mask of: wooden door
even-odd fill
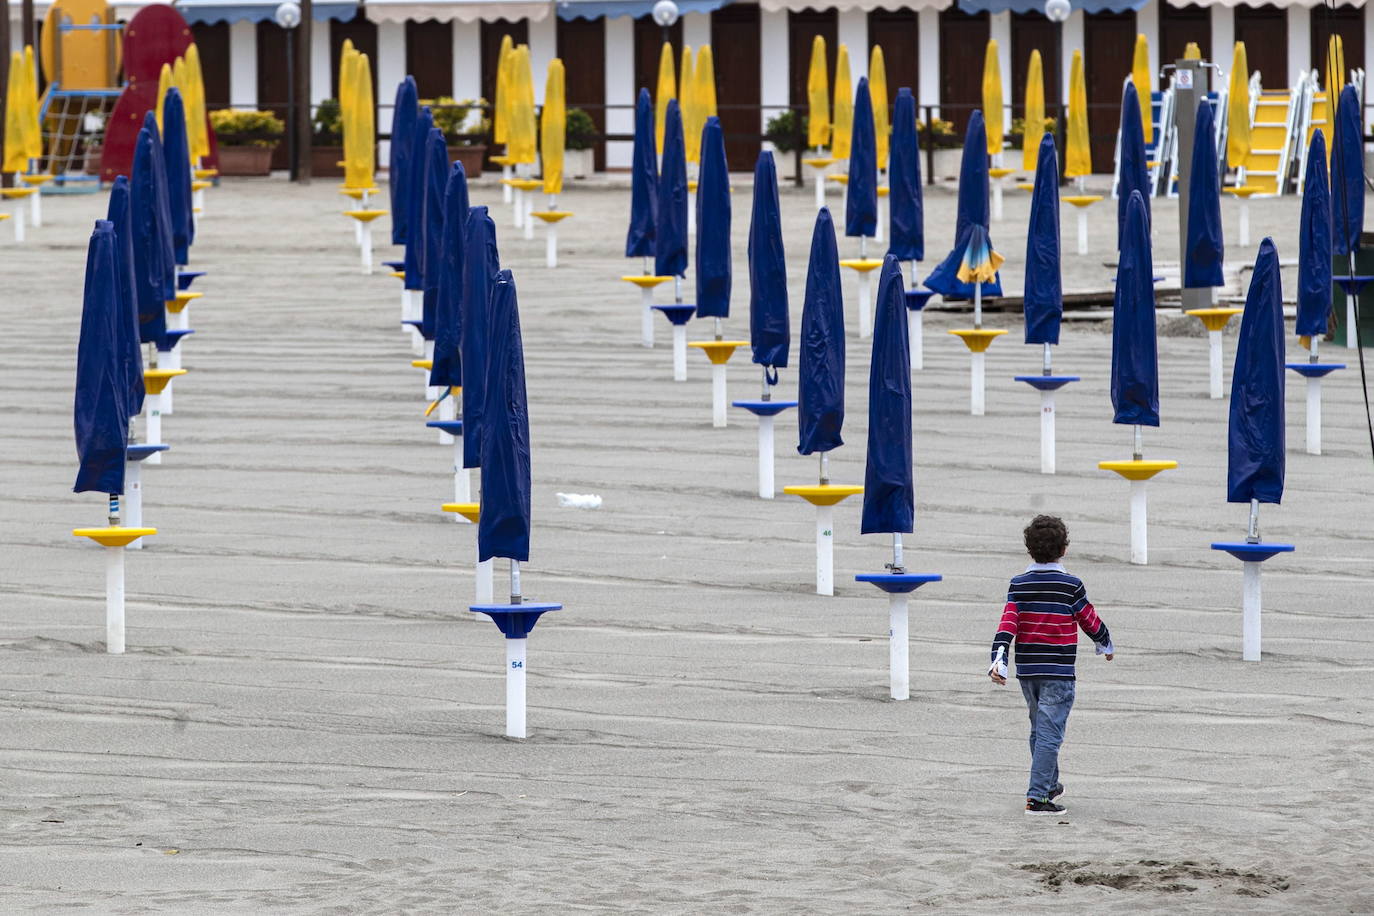
[[[753,168],[758,157],[762,128],[760,110],[761,101],[759,52],[761,37],[760,7],[753,4],[736,4],[721,8],[711,14],[711,43],[716,74],[718,112],[725,138],[727,159],[731,170],[746,171]],[[780,176],[781,181],[791,176]]]
[[[290,87],[287,63],[288,42],[295,44],[296,29],[288,32],[270,20],[256,23],[257,51],[257,109],[271,111],[285,123],[289,134],[290,126],[288,108]],[[272,169],[284,169],[289,167],[289,136],[284,135],[274,151],[272,161]]]
[[[989,18],[987,12],[968,14],[952,7],[940,12],[940,91],[941,119],[953,122],[955,134],[960,137],[964,135],[971,111],[982,107],[982,85],[983,63],[990,34]]]
[[[360,8],[352,20],[347,21],[329,20],[330,40],[331,97],[338,98],[338,83],[342,45],[345,40],[350,40],[357,51],[368,55],[370,73],[373,86],[374,102],[378,96],[377,53],[377,27],[375,23],[367,19]]]
[[[481,70],[481,88],[482,98],[486,99],[490,106],[495,104],[497,70],[499,66],[500,48],[503,36],[509,34],[514,45],[528,44],[528,21],[523,19],[518,21],[498,20],[481,22],[480,35]]]
[[[1119,125],[1123,82],[1131,72],[1137,30],[1134,11],[1121,13],[1099,13],[1085,15],[1084,40],[1084,65],[1088,96],[1090,141],[1095,169],[1111,172],[1115,154],[1116,133]],[[1148,104],[1150,100],[1142,100],[1142,106]]]
[[[405,22],[406,62],[407,72],[415,78],[419,99],[432,100],[442,96],[453,96],[453,39],[451,22],[430,21],[421,22],[409,21]]]
[[[895,99],[900,88],[908,88],[919,98],[919,42],[918,13],[913,10],[880,10],[872,10],[868,16],[869,54],[875,44],[882,47],[886,70],[889,104]]]
[[[599,17],[594,19],[558,20],[556,36],[557,54],[564,64],[566,77],[566,104],[569,109],[580,108],[590,116],[598,132],[605,134],[605,18]],[[602,170],[605,166],[605,146],[599,142],[594,149],[595,169]]]
[[[227,22],[197,23],[191,25],[193,40],[197,47],[201,65],[207,111],[230,107],[232,101],[230,97],[230,28]],[[238,100],[246,105],[250,100]]]
[[[1325,69],[1328,50],[1328,39],[1331,34],[1341,35],[1345,64],[1344,80],[1349,83],[1349,70],[1364,67],[1364,37],[1363,18],[1365,14],[1362,9],[1348,6],[1340,6],[1333,9],[1319,6],[1311,10],[1311,35],[1312,41],[1310,67],[1318,70],[1322,87],[1326,85]]]
[[[1283,90],[1289,87],[1290,76],[1288,68],[1287,41],[1287,18],[1285,10],[1272,4],[1258,7],[1240,6],[1235,9],[1235,39],[1246,44],[1247,62],[1252,74],[1257,71],[1261,74],[1261,87],[1268,91]]]
[[[1198,45],[1205,59],[1211,60],[1211,24],[1209,8],[1194,4],[1184,7],[1177,7],[1167,2],[1159,5],[1160,61],[1163,66],[1182,58],[1187,44],[1192,41]],[[1229,68],[1231,49],[1218,49],[1217,53],[1225,55],[1225,60],[1217,62]]]
[[[659,67],[662,45],[664,41],[664,31],[649,15],[634,19],[634,96],[637,100],[639,88],[648,88],[651,97],[656,101]],[[668,31],[668,39],[673,48],[675,81],[680,72],[683,29],[682,21],[681,17]]]
[[[788,23],[789,33],[789,103],[801,111],[805,111],[808,102],[807,87],[812,48],[815,36],[819,35],[824,38],[826,45],[826,66],[833,101],[833,94],[838,43],[837,13],[835,9],[790,11]],[[857,49],[851,49],[852,56]]]
[[[1046,116],[1059,118],[1062,97],[1061,90],[1060,28],[1040,13],[1012,13],[1011,34],[1012,99],[1013,117],[1023,117],[1028,66],[1032,51],[1040,51],[1042,63]]]

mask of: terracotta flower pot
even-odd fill
[[[344,156],[342,146],[311,146],[311,171],[313,177],[344,177],[345,169],[342,164]]]
[[[451,162],[461,162],[467,177],[471,178],[481,175],[483,168],[483,162],[488,148],[484,145],[461,145],[450,143],[448,148]]]
[[[219,150],[219,173],[224,176],[266,176],[270,174],[273,152],[276,146],[230,146],[220,145]]]

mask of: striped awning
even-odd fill
[[[434,20],[441,22],[465,22],[502,20],[515,21],[521,20],[540,21],[547,18],[553,6],[552,2],[536,2],[532,0],[449,0],[445,2],[415,2],[411,0],[365,0],[363,6],[366,17],[373,22],[397,22]]]
[[[558,18],[566,20],[580,19],[611,18],[626,16],[634,18],[651,15],[655,0],[557,0],[555,5]],[[710,13],[728,4],[732,0],[676,0],[680,13]]]
[[[761,9],[768,12],[812,10],[822,11],[834,9],[841,11],[855,10],[867,12],[880,9],[895,10],[946,9],[954,5],[954,0],[760,0],[759,5]]]
[[[237,0],[233,3],[220,0],[180,0],[173,5],[181,14],[188,24],[225,22],[232,23],[244,21],[256,23],[273,20],[280,0]],[[315,21],[341,20],[346,21],[353,19],[359,7],[357,0],[349,0],[349,2],[316,2],[312,4],[312,16]]]
[[[1020,14],[1029,13],[1044,13],[1044,0],[958,0],[957,5],[960,10],[969,14],[984,12],[994,13],[1011,12]],[[1146,5],[1147,0],[1071,0],[1073,9],[1089,14],[1137,11]],[[1183,6],[1189,5],[1190,0],[1185,0],[1178,5]]]
[[[1200,6],[1204,7],[1217,6],[1232,8],[1240,6],[1253,6],[1257,7],[1269,5],[1268,0],[1167,0],[1169,5],[1177,7]],[[1284,7],[1293,6],[1305,8],[1313,8],[1326,5],[1322,0],[1285,0],[1279,5]],[[1365,0],[1345,0],[1335,3],[1336,7],[1361,8],[1365,5]]]

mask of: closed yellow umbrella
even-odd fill
[[[23,97],[28,84],[23,74],[24,56],[21,51],[13,51],[10,61],[6,97],[6,111],[3,142],[4,159],[0,169],[10,173],[27,171],[29,156],[26,119],[29,107]]]
[[[183,101],[183,122],[185,129],[187,143],[188,159],[193,165],[195,161],[194,155],[191,151],[192,143],[191,139],[192,131],[190,124],[190,114],[189,99],[190,95],[189,82],[189,74],[184,56],[179,56],[174,60],[172,85],[178,89]]]
[[[700,113],[699,133],[709,117],[718,116],[716,85],[714,72],[713,55],[710,45],[704,45],[698,49],[694,70],[694,75],[696,82],[696,100]]]
[[[357,103],[356,70],[355,60],[359,55],[350,40],[346,40],[341,50],[338,80],[338,101],[342,136],[343,158],[345,170],[345,188],[354,187],[354,181],[358,167],[355,108]]]
[[[1138,33],[1135,45],[1132,70],[1132,78],[1140,103],[1144,140],[1146,144],[1153,142],[1152,105],[1151,94],[1152,90],[1148,43],[1145,35]]]
[[[556,57],[548,64],[544,103],[541,115],[540,127],[541,133],[540,141],[543,194],[553,196],[561,193],[563,183],[565,138],[566,132],[565,70],[562,61]]]
[[[1326,66],[1326,99],[1325,104],[1328,141],[1334,134],[1334,126],[1339,96],[1345,82],[1345,76],[1342,37],[1336,34],[1329,36]],[[1327,149],[1329,158],[1333,143],[1328,142]]]
[[[685,158],[687,162],[698,162],[699,156],[701,123],[697,123],[697,111],[695,99],[696,88],[693,64],[693,53],[691,47],[684,44],[679,65],[678,85],[681,116],[683,121]]]
[[[509,110],[510,123],[508,129],[508,153],[514,163],[533,164],[536,159],[537,130],[535,121],[532,76],[529,48],[523,44],[515,48],[512,58],[509,87],[511,98]]]
[[[24,60],[23,73],[26,83],[22,101],[28,106],[24,121],[26,146],[30,159],[41,159],[43,155],[43,145],[40,121],[40,109],[37,70],[33,45],[26,45],[24,49]]]
[[[995,39],[990,39],[986,44],[982,88],[982,98],[985,121],[987,126],[987,147],[989,155],[1001,154],[1003,147],[1005,125],[1002,84],[998,46]]]
[[[1227,128],[1227,167],[1237,168],[1245,166],[1251,150],[1251,123],[1249,107],[1249,70],[1244,42],[1237,41],[1234,48],[1228,95]]]
[[[663,150],[666,114],[668,102],[676,97],[674,54],[671,43],[665,41],[661,48],[655,105],[655,128],[656,150],[660,156]]]
[[[1183,59],[1188,60],[1201,60],[1202,58],[1200,47],[1196,42],[1188,42],[1185,47]]]
[[[168,89],[172,87],[174,83],[173,71],[170,64],[164,63],[159,74],[159,82],[155,105],[155,117],[160,136],[163,132],[163,112],[164,102]]]
[[[850,154],[852,134],[854,95],[850,72],[849,54],[846,45],[842,43],[838,46],[834,88],[832,140],[831,156],[841,160],[847,160]]]
[[[1024,104],[1023,140],[1022,144],[1023,160],[1022,169],[1033,172],[1037,165],[1040,143],[1044,133],[1045,116],[1045,98],[1042,59],[1039,50],[1033,50],[1029,59]]]
[[[886,170],[889,152],[890,126],[888,107],[888,94],[884,55],[881,46],[875,44],[871,51],[868,76],[870,96],[874,118],[876,154],[876,165],[879,170]]]
[[[829,144],[831,131],[830,114],[830,104],[825,41],[822,36],[818,35],[813,39],[807,86],[808,98],[808,146],[818,149]]]
[[[210,153],[207,120],[206,102],[201,62],[197,46],[193,43],[188,48],[185,56],[187,76],[187,93],[188,97],[187,112],[188,135],[190,140],[190,152],[193,164]]]
[[[1083,57],[1080,50],[1075,50],[1072,57],[1070,77],[1066,145],[1065,174],[1066,178],[1075,178],[1091,174],[1092,168],[1085,79]]]
[[[502,39],[498,59],[496,94],[493,107],[493,141],[497,143],[509,145],[508,128],[509,124],[510,86],[510,70],[514,47],[510,34],[505,34]]]
[[[367,189],[373,187],[375,168],[375,114],[369,60],[368,56],[355,50],[347,58],[344,64],[348,72],[348,106],[344,108],[342,99],[344,83],[341,79],[341,111],[343,115],[343,130],[345,145],[345,188]]]

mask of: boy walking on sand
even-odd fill
[[[1011,579],[1001,622],[993,643],[989,677],[1000,686],[1006,684],[1007,658],[1014,639],[1016,672],[1029,712],[1031,765],[1025,810],[1026,815],[1056,815],[1068,810],[1053,800],[1065,791],[1059,780],[1058,754],[1075,694],[1075,664],[1079,627],[1095,642],[1096,652],[1111,661],[1115,654],[1108,629],[1088,601],[1082,580],[1066,572],[1061,562],[1069,544],[1066,526],[1058,517],[1039,515],[1024,529],[1025,546],[1033,561],[1022,574]]]

